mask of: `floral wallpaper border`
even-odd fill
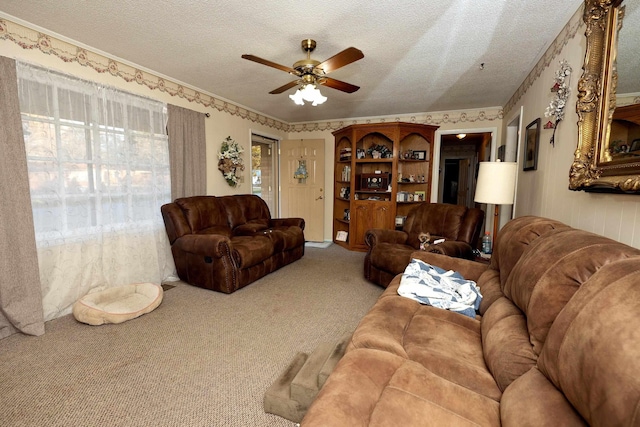
[[[503,110],[499,107],[473,110],[462,110],[447,112],[440,112],[403,115],[387,116],[375,118],[339,120],[337,121],[315,122],[291,124],[289,128],[289,132],[333,131],[354,124],[383,123],[400,121],[414,123],[436,125],[448,124],[469,123],[500,120],[503,118]]]
[[[640,96],[637,94],[619,94],[616,98],[616,105],[621,107],[623,106],[627,106],[636,104],[640,104]]]

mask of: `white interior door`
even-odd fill
[[[306,241],[323,242],[324,238],[324,204],[326,199],[324,189],[324,146],[325,142],[322,138],[312,140],[281,140],[281,163],[280,185],[281,217],[302,217],[305,221],[305,237]],[[305,161],[308,174],[308,178],[302,180],[294,178],[294,174],[299,167],[301,161]]]

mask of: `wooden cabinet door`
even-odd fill
[[[374,228],[385,228],[389,229],[394,227],[394,219],[391,202],[377,201],[360,201],[354,203],[354,208],[351,212],[351,221],[353,237],[352,245],[355,247],[366,248],[364,237],[367,230]]]

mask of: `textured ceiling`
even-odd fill
[[[288,123],[497,106],[504,105],[569,19],[582,4],[582,0],[447,0],[435,1],[329,0],[313,4],[299,1],[111,0],[107,1],[89,0],[0,0],[0,11],[9,19],[15,17],[109,54]],[[323,61],[351,45],[363,51],[365,57],[330,74],[334,78],[360,86],[360,90],[350,95],[329,88],[319,87],[329,100],[321,106],[297,106],[286,96],[295,90],[272,96],[268,92],[292,80],[287,73],[242,59],[241,54],[251,54],[287,66],[305,57],[299,43],[306,38],[314,38],[318,45],[311,58]]]

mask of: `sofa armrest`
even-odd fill
[[[369,229],[365,234],[365,242],[367,246],[371,248],[377,244],[381,243],[404,244],[407,242],[408,234],[402,231],[387,229]]]
[[[465,279],[472,280],[477,282],[480,276],[490,267],[486,264],[464,259],[450,257],[450,256],[437,253],[422,251],[413,251],[410,258],[418,259],[427,263],[447,270],[451,270],[459,272]]]
[[[305,220],[302,218],[272,218],[269,223],[270,227],[282,227],[297,226],[304,230],[305,226]]]
[[[192,231],[180,207],[175,203],[169,203],[161,206],[161,212],[163,219],[170,244],[174,244],[175,240],[187,234],[190,234]]]
[[[185,252],[191,253],[199,255],[220,258],[224,256],[230,256],[232,244],[230,238],[224,235],[208,234],[190,234],[181,237],[174,242],[174,247]]]
[[[447,240],[443,242],[438,244],[433,244],[427,247],[426,251],[450,256],[452,257],[468,259],[473,259],[473,249],[468,243],[460,241],[451,240]]]

